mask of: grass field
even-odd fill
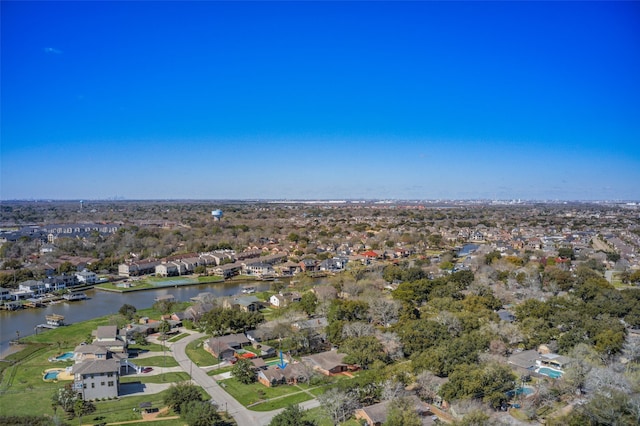
[[[277,386],[268,388],[258,382],[246,385],[241,383],[236,378],[231,378],[220,382],[221,385],[226,391],[243,405],[246,406],[262,401],[273,398],[280,397],[301,391],[300,388],[293,386]],[[285,403],[282,407],[286,406]],[[311,399],[310,397],[306,399]]]
[[[150,357],[137,360],[133,359],[136,364],[142,365],[146,367],[150,366],[153,367],[175,367],[179,365],[177,361],[173,358],[167,350],[168,354],[163,357],[161,353],[157,356]]]
[[[219,364],[220,361],[218,359],[202,348],[202,343],[210,337],[204,337],[189,343],[186,348],[186,353],[189,359],[196,365],[200,367],[205,366],[210,366]]]

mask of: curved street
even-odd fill
[[[261,426],[268,425],[273,417],[281,411],[282,409],[264,412],[251,411],[243,406],[219,386],[214,379],[206,374],[206,372],[193,364],[186,354],[186,348],[187,344],[206,335],[202,333],[191,333],[189,336],[181,339],[171,345],[172,352],[174,357],[184,371],[191,374],[192,380],[209,394],[220,410],[227,410],[230,415],[234,418],[239,426]],[[300,404],[301,408],[307,409],[319,406],[318,400],[314,399]]]

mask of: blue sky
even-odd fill
[[[103,199],[117,196],[129,199],[437,199],[640,200],[640,2],[393,2],[1,2],[1,199]]]

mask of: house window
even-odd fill
[[[112,377],[113,375],[112,371],[111,373],[110,371],[108,374],[107,372],[107,377]]]
[[[101,386],[105,386],[105,382],[103,382],[105,381],[101,382]]]
[[[87,385],[85,384],[83,384],[83,389],[86,389],[87,387]]]
[[[114,386],[114,382],[113,381],[109,381],[108,384],[109,387],[113,387]]]
[[[92,389],[95,388],[95,383],[91,383],[91,387]]]

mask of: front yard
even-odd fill
[[[312,399],[312,396],[304,392],[309,387],[305,385],[297,386],[282,385],[269,388],[257,382],[247,385],[240,383],[235,377],[218,382],[228,393],[244,406],[257,411],[267,411],[272,409],[285,407],[290,402],[288,398],[281,398],[287,395],[298,393],[304,397],[296,402],[297,403]],[[256,404],[272,399],[275,398],[280,398],[276,407],[261,409],[257,409]]]

